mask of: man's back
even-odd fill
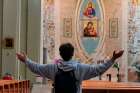
[[[64,71],[64,72],[67,71],[74,70],[74,73],[76,77],[77,81],[77,85],[78,91],[77,93],[80,93],[81,91],[80,85],[83,80],[86,80],[102,74],[103,73],[111,66],[112,66],[112,65],[117,58],[121,57],[124,51],[120,51],[116,53],[114,50],[111,60],[109,60],[105,63],[98,65],[94,65],[94,66],[86,64],[81,64],[76,62],[72,60],[71,60],[74,54],[74,49],[73,45],[69,43],[67,43],[60,45],[59,50],[59,51],[61,58],[65,61],[63,61],[58,64],[48,64],[44,65],[36,64],[27,58],[27,56],[23,53],[18,53],[16,54],[19,60],[25,63],[31,71],[43,77],[46,77],[52,80],[55,80],[55,76],[58,70],[58,68]]]
[[[77,81],[75,77],[74,70],[68,71],[64,71],[58,68],[58,70],[55,76],[55,79],[53,85],[55,93],[77,93],[77,84],[76,86],[77,82]]]
[[[26,64],[31,71],[42,76],[42,77],[46,77],[54,81],[55,80],[55,76],[58,70],[58,68],[64,71],[67,71],[74,70],[74,73],[77,80],[77,86],[78,92],[76,93],[80,93],[81,92],[81,88],[80,85],[83,80],[85,80],[95,77],[99,75],[99,73],[101,74],[105,72],[114,62],[111,61],[113,60],[109,60],[103,64],[98,65],[94,65],[82,64],[73,60],[72,60],[65,62],[60,62],[57,64],[48,64],[44,65],[36,64],[37,63],[30,61],[32,60],[27,60]]]

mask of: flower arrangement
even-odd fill
[[[120,69],[120,65],[117,63],[116,62],[113,66],[113,68],[116,68],[117,70],[117,80],[119,83],[120,79],[120,74],[119,73]]]

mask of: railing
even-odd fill
[[[128,90],[135,89],[140,90],[140,83],[136,83],[132,82],[134,83],[130,82],[116,82],[102,81],[88,80],[83,82],[82,83],[82,88],[85,89],[115,89],[113,90],[120,89],[124,89]]]
[[[82,93],[140,93],[140,85],[139,83],[125,82],[114,82],[104,81],[100,81],[86,80],[88,81],[84,81],[82,84]]]
[[[29,80],[17,81],[19,80],[0,80],[0,93],[30,93],[30,84]]]

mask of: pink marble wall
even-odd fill
[[[99,0],[103,2],[104,16],[104,21],[99,24],[104,25],[105,29],[104,27],[105,34],[106,32],[105,40],[103,48],[104,54],[105,56],[109,56],[113,54],[111,53],[116,49],[121,49],[122,47],[122,42],[121,42],[123,38],[122,35],[122,0]],[[70,42],[75,46],[75,55],[78,60],[86,60],[81,58],[83,58],[80,52],[77,51],[77,49],[74,35],[75,27],[76,27],[74,21],[75,23],[75,18],[76,8],[78,0],[60,0],[61,4],[60,2],[60,7],[57,8],[60,8],[60,25],[61,23],[60,28],[60,41],[61,43]],[[112,18],[118,18],[118,37],[116,38],[110,38],[109,35],[109,19]],[[70,37],[65,37],[64,34],[64,19],[66,18],[71,18],[72,20],[72,36]],[[112,73],[113,77],[116,77],[116,73],[117,73],[116,69],[112,68],[110,69],[108,69],[110,70],[105,73]],[[106,74],[104,74],[104,78],[106,78]],[[57,40],[54,41],[57,42]],[[122,61],[120,60],[119,60],[117,61]]]

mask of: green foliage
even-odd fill
[[[120,68],[118,63],[115,63],[113,66],[113,68],[119,69]]]

